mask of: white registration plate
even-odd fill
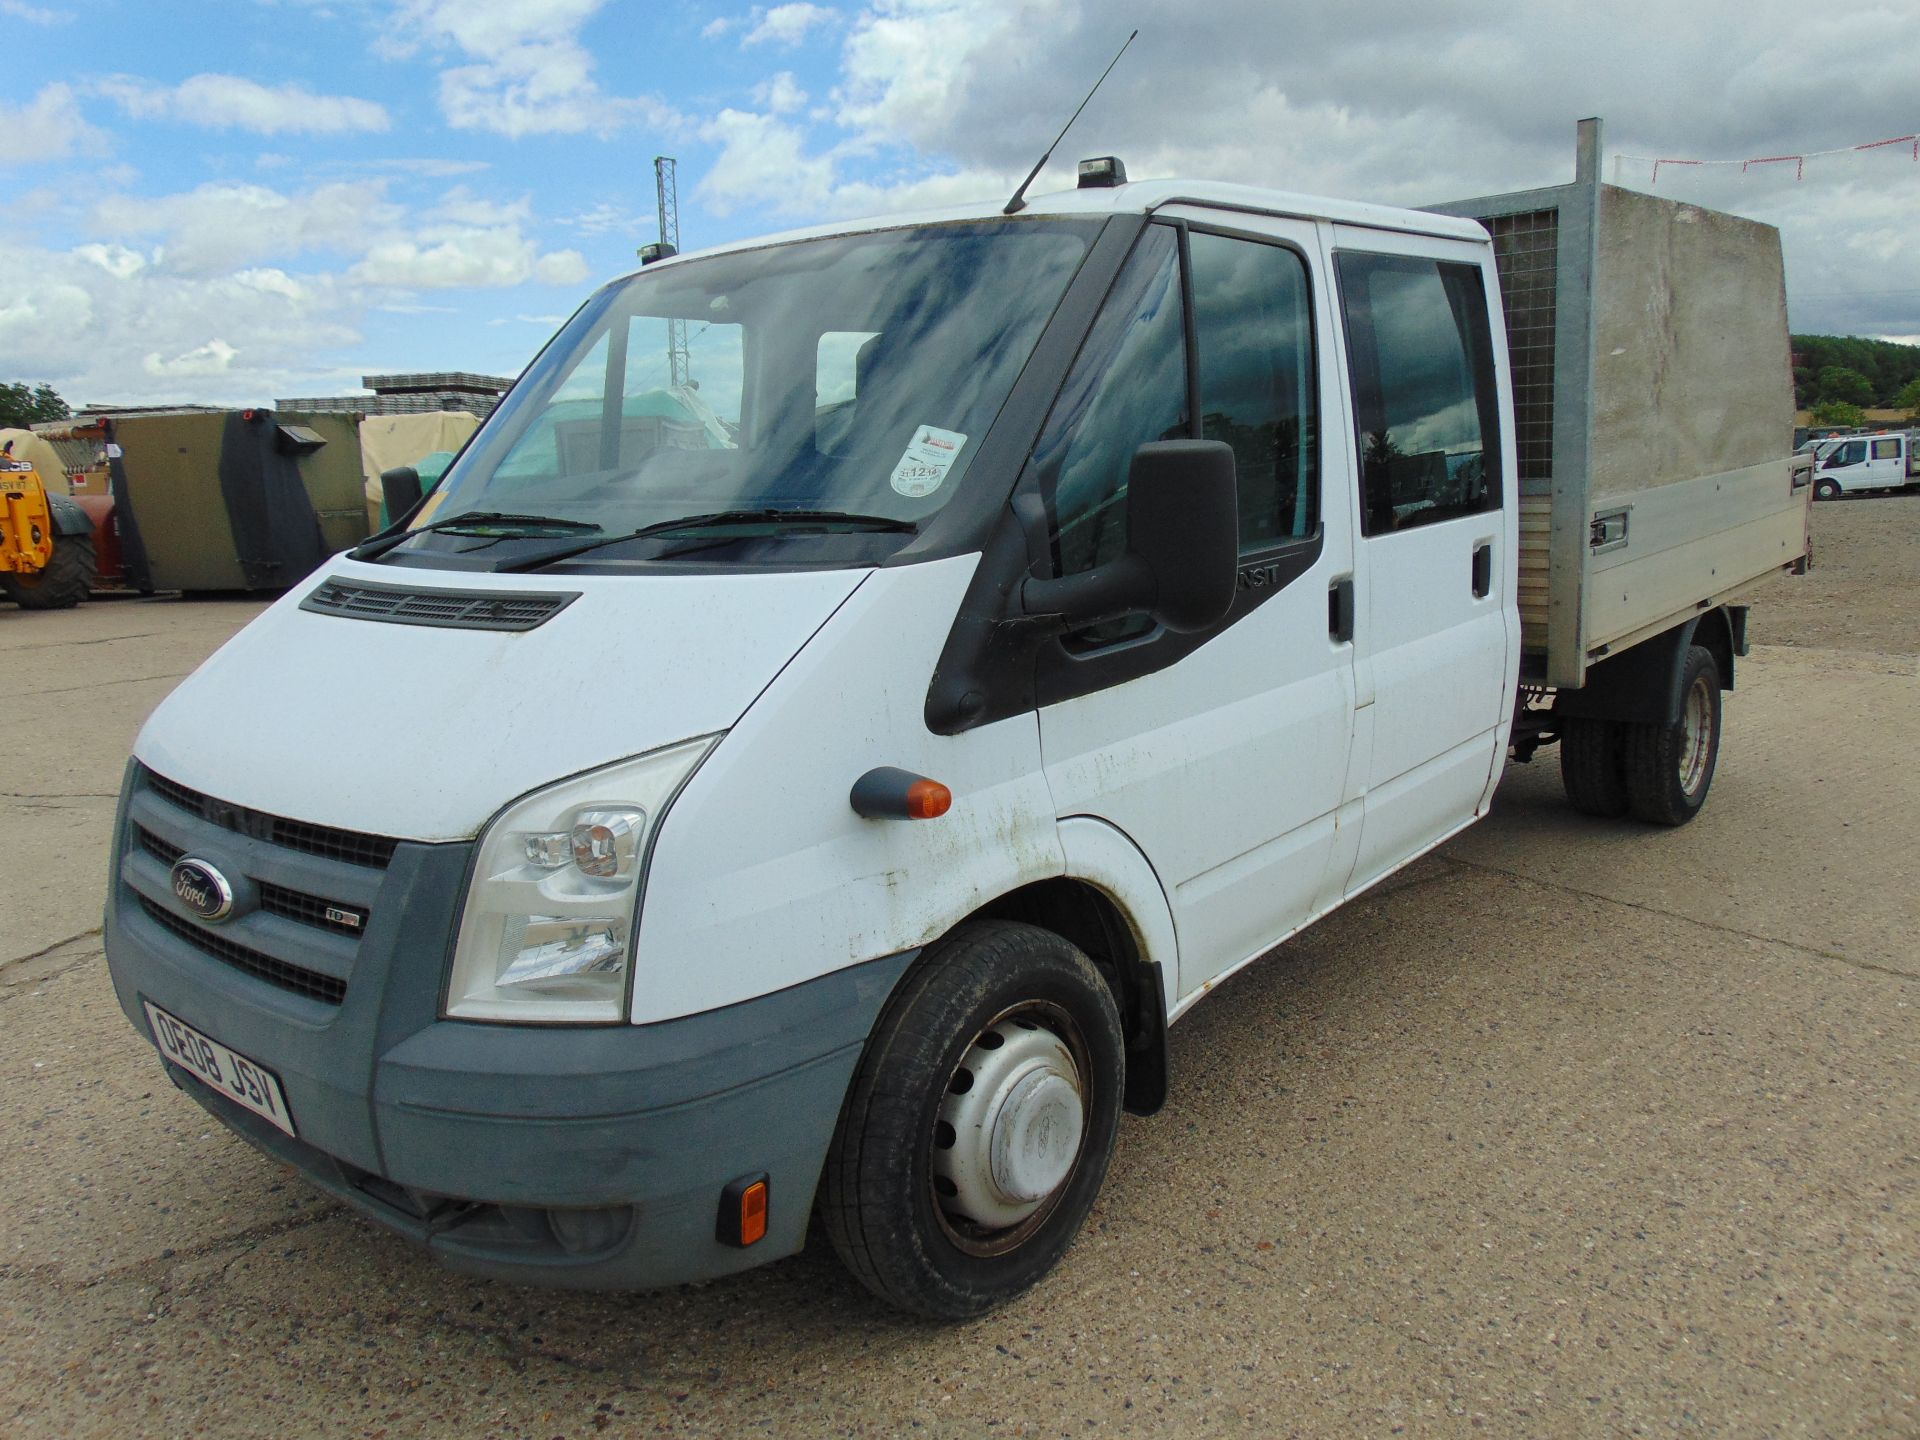
[[[236,1103],[256,1113],[292,1137],[296,1133],[277,1077],[264,1067],[215,1040],[149,1002],[144,1002],[152,1032],[163,1054]]]

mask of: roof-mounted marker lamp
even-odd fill
[[[936,819],[947,813],[952,803],[952,792],[943,783],[895,767],[878,767],[865,773],[855,783],[849,796],[852,809],[865,819]]]
[[[661,260],[673,257],[678,253],[674,244],[664,241],[655,241],[639,247],[637,253],[642,265],[646,266]]]
[[[1077,188],[1113,188],[1127,183],[1127,174],[1123,162],[1116,156],[1104,156],[1080,160],[1078,167]]]

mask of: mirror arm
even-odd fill
[[[1158,588],[1150,565],[1138,554],[1128,553],[1091,570],[1058,578],[1029,577],[1023,581],[1020,592],[1021,609],[1028,618],[1045,619],[1061,630],[1073,629],[1152,610]]]

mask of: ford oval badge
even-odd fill
[[[199,918],[210,923],[222,922],[231,915],[234,907],[234,891],[225,876],[209,862],[185,856],[171,866],[170,881],[173,893]]]

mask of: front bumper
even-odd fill
[[[427,1246],[455,1269],[526,1283],[609,1289],[647,1288],[730,1273],[798,1251],[841,1102],[871,1025],[912,954],[870,962],[729,1008],[648,1026],[520,1027],[441,1020],[437,1012],[470,846],[397,843],[383,871],[303,854],[294,862],[257,835],[279,834],[214,801],[196,814],[134,767],[122,805],[105,931],[108,961],[122,1009],[151,1042],[142,1001],[149,1001],[276,1072],[300,1138],[293,1139],[168,1063],[173,1080],[236,1132],[370,1218]],[[174,847],[210,859],[256,888],[284,890],[292,870],[308,892],[359,903],[367,918],[351,952],[280,914],[243,913],[221,927],[205,926],[171,895],[160,860]],[[731,1180],[766,1172],[771,1196],[767,1237],[743,1250],[716,1237],[719,1196]],[[306,994],[275,967],[323,967],[339,989]]]

